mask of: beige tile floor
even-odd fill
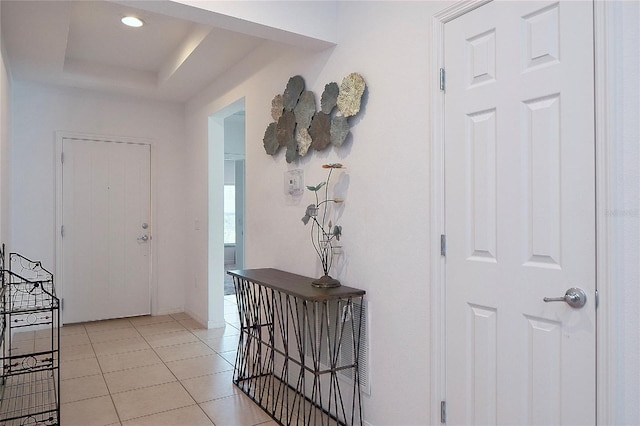
[[[234,296],[225,296],[225,317],[228,322],[224,329],[206,330],[185,314],[131,318],[64,326],[60,333],[61,422],[62,426],[151,425],[197,426],[202,425],[258,425],[273,426],[275,422],[232,384],[233,365],[238,337],[237,309]]]

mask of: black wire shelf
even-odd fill
[[[60,318],[59,308],[61,304],[55,294],[53,275],[40,264],[14,252],[9,255],[9,269],[5,269],[5,252],[3,244],[0,253],[0,275],[2,282],[0,289],[0,374],[0,426],[31,425],[53,426],[60,424],[59,330]]]

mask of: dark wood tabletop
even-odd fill
[[[340,299],[363,296],[366,292],[363,290],[345,286],[341,286],[332,288],[318,288],[313,286],[311,282],[316,279],[271,268],[256,269],[232,270],[227,272],[229,275],[250,281],[278,291],[293,296],[311,301],[319,302],[336,299]]]

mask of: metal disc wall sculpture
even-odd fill
[[[300,157],[307,155],[310,148],[321,151],[329,146],[341,146],[348,136],[350,129],[350,124],[348,118],[357,115],[360,110],[361,102],[366,86],[365,80],[360,74],[352,73],[344,78],[340,86],[334,82],[326,84],[320,100],[320,110],[316,110],[316,98],[313,92],[305,90],[305,82],[301,76],[290,77],[283,94],[276,95],[272,101],[271,114],[274,121],[268,125],[264,135],[263,142],[265,150],[268,155],[275,155],[282,147],[286,147],[286,162],[291,163]]]

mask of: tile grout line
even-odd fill
[[[213,419],[201,408],[201,403],[197,402],[194,396],[188,391],[183,383],[169,367],[164,359],[160,355],[156,349],[163,347],[179,346],[186,343],[180,343],[157,347],[152,346],[147,337],[158,334],[167,334],[162,332],[146,336],[141,333],[139,327],[150,325],[174,322],[178,324],[195,338],[195,341],[190,343],[202,343],[224,362],[230,365],[231,369],[222,371],[212,372],[209,374],[204,374],[194,377],[195,378],[218,374],[232,371],[234,364],[221,354],[234,351],[219,351],[208,344],[206,340],[222,339],[226,337],[238,336],[234,333],[225,337],[224,332],[218,337],[207,339],[194,333],[194,329],[182,323],[193,319],[187,314],[187,318],[177,319],[170,315],[171,320],[159,322],[152,322],[148,324],[141,324],[137,326],[134,322],[127,319],[128,327],[120,327],[112,329],[99,330],[98,333],[104,331],[123,330],[133,328],[136,332],[148,346],[148,348],[128,351],[123,353],[130,353],[150,349],[159,360],[159,361],[172,375],[189,397],[193,403],[183,407],[179,407],[171,410],[165,410],[143,416],[135,417],[138,418],[159,414],[196,405],[202,413],[213,423]],[[108,384],[105,375],[106,374],[101,363],[95,347],[96,343],[105,343],[110,341],[100,342],[95,342],[92,340],[90,330],[87,329],[86,324],[82,324],[83,333],[76,333],[86,335],[92,351],[92,357],[81,358],[84,359],[95,359],[113,408],[121,425],[123,421],[113,398],[114,394],[125,392],[125,391],[114,393]],[[228,322],[225,317],[225,326],[231,327],[239,332],[238,328],[233,324]],[[204,401],[204,403],[226,398],[236,395],[235,394]],[[83,401],[103,397],[99,396],[65,403],[66,404],[73,402]],[[148,388],[162,385],[166,383],[134,389],[129,390],[134,390]],[[122,355],[118,353],[112,354],[103,354],[103,357]],[[183,359],[201,358],[208,355],[201,355]],[[118,371],[130,370],[126,368]],[[133,367],[129,369],[134,369],[139,367]],[[113,340],[123,340],[123,338]],[[177,332],[184,330],[175,330]]]
[[[191,399],[201,412],[215,425],[213,420],[202,408],[199,402],[196,401],[194,396],[188,391],[182,382],[169,367],[156,350],[156,348],[151,345],[144,335],[142,337],[163,364],[175,378],[177,382]],[[193,333],[192,330],[186,327],[178,320],[172,319],[183,327],[200,342],[204,344],[212,350],[217,355],[221,357],[224,361],[229,362],[218,353],[215,349],[211,348],[203,342],[201,338]],[[140,418],[162,413],[168,412],[188,407],[193,405],[191,405],[184,407],[180,407],[155,413],[145,416],[140,416],[135,418]],[[164,346],[179,346],[180,344],[170,345]],[[134,323],[131,325],[138,330]],[[204,356],[202,356],[201,356],[192,358],[200,358]],[[204,376],[196,376],[200,378]],[[193,359],[191,358],[185,358],[188,359]]]
[[[95,351],[94,344],[85,326],[85,331],[86,331],[91,344],[92,349],[96,358],[96,361],[100,370],[105,387],[107,388],[109,398],[111,402],[113,408],[115,412],[119,423],[122,425],[122,420],[119,412],[113,399],[113,395],[105,378],[103,369],[97,354]],[[127,320],[132,326],[131,322]]]
[[[207,417],[213,424],[213,420],[209,418],[199,406],[195,399],[188,391],[181,382],[175,374],[166,364],[166,363],[160,356],[157,352],[155,347],[151,346],[151,345],[147,340],[145,336],[141,336],[149,346],[154,353],[160,360],[162,363],[169,371],[171,373],[178,383],[191,399],[194,403]],[[186,407],[180,407],[172,410],[167,410],[162,412],[168,412]],[[136,418],[146,417],[145,416],[141,416]],[[174,321],[178,321],[174,319]],[[154,413],[153,415],[158,413]],[[191,330],[186,330],[189,331]]]
[[[124,391],[115,393],[111,391],[104,375],[105,374],[96,353],[96,358],[105,384],[107,388],[114,409],[118,418],[118,422],[122,425],[123,421],[129,421],[137,418],[146,417],[144,416],[140,416],[125,420],[122,419],[114,400],[113,397],[114,394],[128,392]],[[129,320],[127,320],[131,326],[135,329],[138,334],[145,342],[149,347],[153,353],[157,356],[161,363],[165,366],[178,382],[179,381],[175,375],[166,365],[157,353],[154,348],[140,332],[134,323]],[[128,390],[131,391],[142,389],[146,389],[162,385],[167,383],[160,384],[133,389]],[[148,415],[153,415],[167,412],[173,410],[165,410],[150,414]],[[132,370],[140,367],[133,367],[129,369],[117,370],[118,371]],[[140,352],[146,349],[125,352],[123,353]],[[116,356],[122,354],[111,354]],[[93,349],[93,341],[91,343]],[[151,326],[153,324],[146,324]],[[91,340],[90,335],[89,338]]]

